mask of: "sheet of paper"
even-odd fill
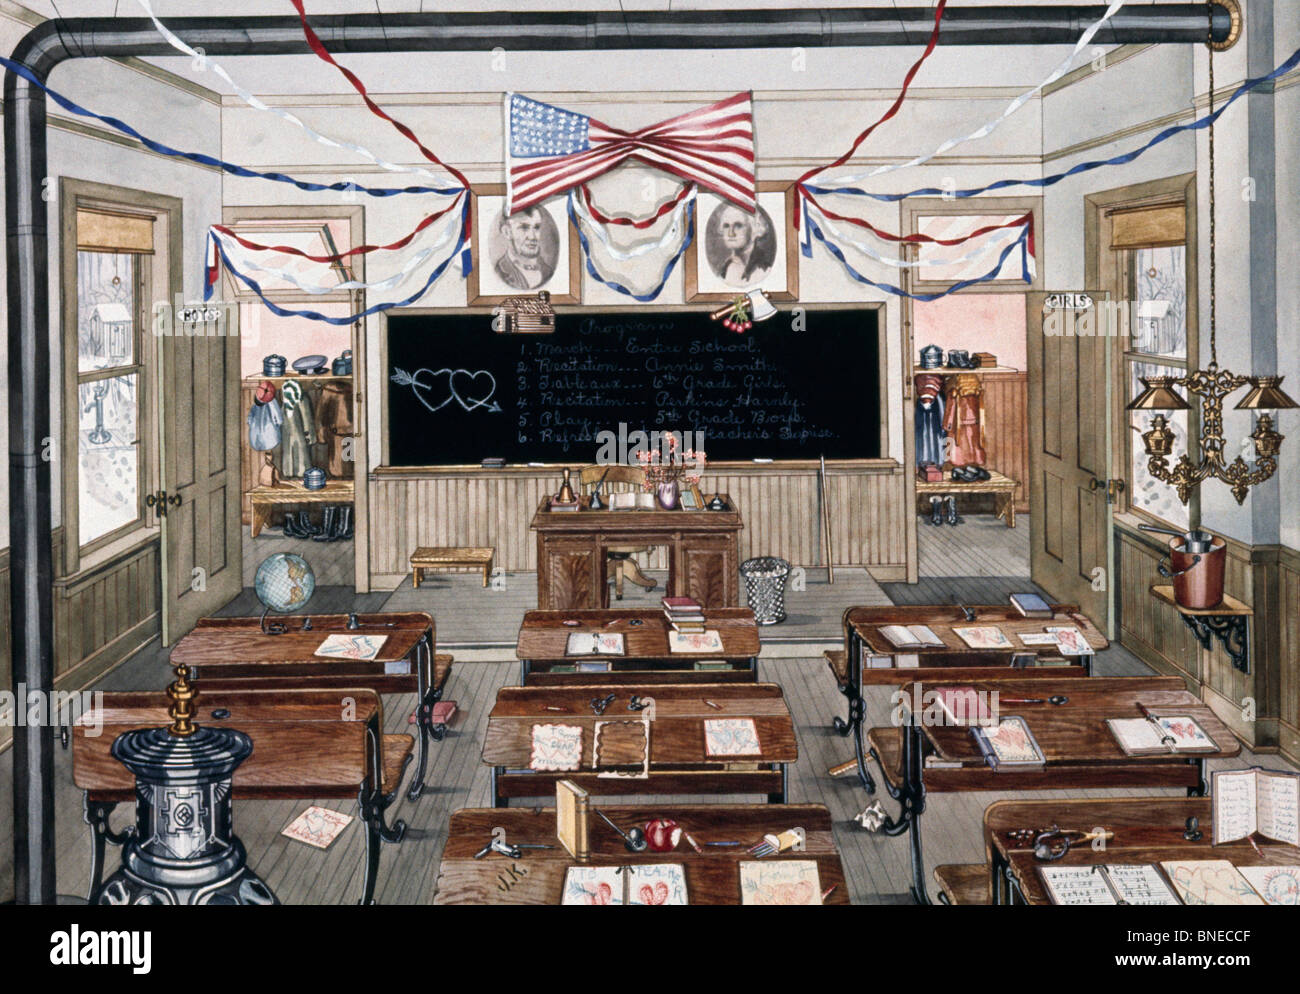
[[[793,906],[822,905],[822,898],[818,864],[811,860],[755,860],[740,862],[741,905],[770,905]]]
[[[281,833],[287,837],[323,850],[328,848],[353,819],[352,815],[313,805],[296,817]]]
[[[1056,637],[1052,634],[1047,632],[1039,633],[1028,632],[1026,633],[1019,633],[1018,637],[1024,646],[1054,646],[1058,645]]]
[[[971,649],[992,649],[1013,648],[1013,644],[1000,629],[994,626],[976,626],[978,627],[954,628],[953,632],[961,638]]]
[[[1192,717],[1184,715],[1175,715],[1171,716],[1160,716],[1157,721],[1173,739],[1175,750],[1199,752],[1213,751],[1217,749],[1217,745],[1213,740]]]
[[[562,901],[564,905],[610,906],[683,906],[689,904],[684,868],[681,864],[665,863],[635,866],[570,866],[566,872]],[[627,901],[623,901],[625,882],[627,887]]]
[[[1212,790],[1213,843],[1218,844],[1244,839],[1257,830],[1257,779],[1254,770],[1216,772],[1213,776]]]
[[[706,754],[711,757],[730,756],[752,756],[761,754],[761,748],[757,734],[755,722],[750,718],[737,718],[733,719],[706,719],[704,723]]]
[[[579,726],[570,726],[558,724],[534,724],[532,728],[532,748],[529,769],[545,771],[567,771],[579,769],[581,762],[583,729]]]
[[[387,640],[387,635],[336,633],[327,636],[313,654],[319,657],[364,661],[372,660],[376,658]]]
[[[1061,627],[1050,627],[1046,630],[1054,636],[1059,649],[1063,655],[1079,655],[1090,654],[1094,651],[1079,630],[1072,626],[1063,626]]]
[[[719,632],[715,630],[707,630],[699,633],[685,633],[674,631],[668,631],[669,649],[675,653],[717,653],[723,651],[723,643]]]
[[[1039,870],[1053,903],[1058,905],[1072,906],[1115,905],[1118,901],[1095,866],[1040,866]]]
[[[1268,905],[1281,906],[1293,906],[1300,905],[1300,865],[1253,867],[1239,867],[1242,874]]]
[[[984,727],[982,731],[999,760],[1004,763],[1032,763],[1043,759],[1036,748],[1034,743],[1023,720],[1016,717],[1009,717],[1001,720],[996,726]]]
[[[1259,771],[1257,778],[1257,831],[1264,836],[1295,846],[1300,846],[1297,823],[1297,810],[1300,805],[1300,777],[1290,774]]]
[[[1231,862],[1224,860],[1203,860],[1199,861],[1166,861],[1161,864],[1182,901],[1189,906],[1224,905],[1263,905],[1264,901]]]

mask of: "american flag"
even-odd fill
[[[752,95],[746,92],[636,131],[621,131],[587,116],[512,93],[506,96],[506,135],[509,188],[507,213],[524,209],[603,174],[628,159],[636,159],[716,193],[751,212],[756,208],[752,107]]]

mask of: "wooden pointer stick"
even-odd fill
[[[824,454],[820,458],[820,468],[822,499],[822,508],[823,530],[825,534],[826,560],[828,575],[828,583],[833,584],[834,580],[832,542],[830,527],[829,498]]]

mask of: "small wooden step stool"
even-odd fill
[[[409,557],[413,573],[413,586],[418,589],[423,579],[424,571],[451,568],[478,568],[482,570],[482,587],[488,587],[493,565],[495,551],[494,547],[420,547]]]

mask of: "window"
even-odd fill
[[[1123,353],[1121,381],[1125,406],[1144,389],[1140,379],[1156,376],[1185,376],[1189,366],[1189,312],[1186,207],[1181,203],[1114,210],[1111,217],[1111,247],[1117,254],[1117,276],[1126,290],[1128,333],[1127,346]],[[1178,499],[1175,488],[1152,477],[1147,469],[1148,461],[1141,435],[1150,428],[1151,414],[1145,411],[1125,412],[1128,423],[1125,448],[1129,485],[1127,493],[1129,509],[1185,531],[1189,526],[1189,508]],[[1169,412],[1169,424],[1175,435],[1174,452],[1188,452],[1189,411]]]
[[[67,212],[75,230],[75,245],[66,245],[65,269],[65,450],[70,456],[64,460],[65,527],[76,544],[65,565],[75,568],[81,557],[146,524],[144,499],[150,488],[150,385],[148,375],[152,339],[145,332],[154,249],[154,215],[132,207],[78,197],[73,190],[73,208]]]

